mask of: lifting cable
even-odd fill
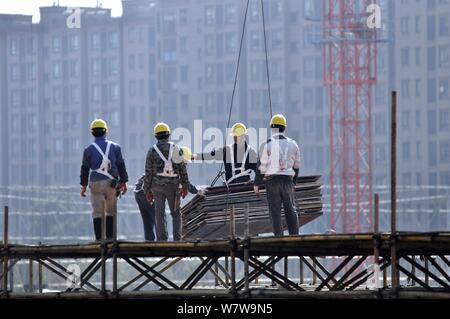
[[[260,0],[261,4],[262,20],[263,27],[264,39],[265,55],[266,69],[267,85],[269,101],[270,117],[273,117],[272,105],[271,90],[270,80],[269,69],[268,52],[267,47],[266,26],[265,22],[264,5],[264,0]]]
[[[240,44],[236,68],[232,93],[230,104],[226,130],[230,127],[231,119],[232,112],[234,103],[234,99],[236,91],[238,77],[244,40],[246,24],[247,24],[247,19],[250,0],[247,0],[244,16],[243,23],[242,31],[240,40]],[[270,117],[273,117],[272,104],[271,91],[270,78],[269,65],[267,43],[266,26],[265,19],[264,4],[264,0],[260,0],[261,6],[262,23],[263,29],[264,41],[265,61],[266,71],[267,85],[269,104]],[[222,161],[220,170],[215,178],[211,184],[211,186],[214,186],[218,179],[226,173],[223,170],[224,163]],[[226,143],[226,136],[224,139],[224,146]]]

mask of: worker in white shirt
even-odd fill
[[[283,236],[283,226],[281,218],[281,209],[283,205],[288,230],[290,235],[298,235],[299,231],[298,215],[295,208],[294,197],[294,186],[299,173],[300,163],[300,152],[297,143],[284,135],[287,124],[286,118],[282,115],[278,114],[272,117],[270,125],[272,132],[272,136],[262,147],[259,169],[260,173],[255,182],[254,190],[257,196],[260,192],[258,187],[265,181],[267,197],[274,235],[277,236]]]

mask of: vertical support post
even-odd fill
[[[396,191],[397,157],[397,92],[393,90],[392,94],[392,98],[391,131],[391,274],[392,290],[395,291],[399,288],[399,276],[397,264],[398,263],[397,256],[397,249],[396,245],[397,237],[397,219],[396,204],[397,196]]]
[[[107,251],[106,238],[106,219],[104,215],[102,218],[102,236],[100,250],[101,248],[101,295],[106,298],[106,255]]]
[[[39,293],[42,293],[43,291],[43,268],[42,263],[39,262],[38,265],[38,285]]]
[[[426,268],[425,277],[425,283],[428,287],[429,285],[429,263],[427,258],[425,258],[424,264],[425,270]]]
[[[118,273],[117,252],[118,248],[117,239],[117,211],[116,213],[113,217],[113,285],[112,292],[113,290],[113,295],[117,297],[118,292],[117,287]]]
[[[245,293],[249,293],[250,289],[249,284],[249,248],[250,243],[249,226],[249,212],[250,208],[249,203],[246,203],[245,207],[244,216],[244,239],[245,237],[244,243],[245,241],[244,250],[244,269],[245,289]]]
[[[33,283],[33,261],[30,257],[29,262],[29,292],[32,293],[34,292]]]
[[[317,275],[316,277],[317,266],[314,260],[312,261],[313,265],[314,271],[312,274],[312,284],[315,285],[317,284]]]
[[[218,262],[220,261],[218,261],[214,264],[214,268],[215,274],[216,272],[219,276],[219,271]],[[214,276],[215,283],[215,287],[219,286],[219,281],[217,277],[218,276]]]
[[[8,251],[9,227],[9,210],[8,206],[5,206],[4,209],[3,224],[4,222],[3,233],[3,249],[4,253],[3,262],[3,293],[4,297],[8,298],[8,273],[9,255]]]
[[[300,256],[299,257],[299,285],[304,284],[304,267],[303,262]]]
[[[224,261],[225,266],[224,264],[224,266],[227,273],[228,275],[229,273],[229,260],[228,256],[225,256]],[[229,284],[229,276],[227,276],[229,275],[225,276],[225,281],[227,286],[229,286],[230,282]]]
[[[286,279],[285,278],[285,282],[287,285],[288,275],[288,269],[289,263],[288,265],[289,261],[288,257],[287,255],[284,259],[284,276]]]
[[[414,264],[412,264],[411,267],[411,272],[413,275],[414,277],[416,274],[416,268]],[[415,282],[416,283],[414,279],[415,278],[411,278],[411,286],[415,286]],[[414,255],[410,257],[415,261],[416,261],[416,259]]]
[[[234,294],[236,291],[236,265],[235,254],[236,256],[235,247],[235,239],[236,235],[235,228],[235,207],[233,206],[230,213],[230,249],[231,271],[231,292]]]
[[[379,234],[379,194],[375,194],[374,197],[374,223],[373,221],[374,229],[374,276],[376,289],[380,289],[379,278],[379,273],[380,267],[379,260],[380,254],[379,239],[380,241]]]

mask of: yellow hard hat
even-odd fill
[[[108,130],[107,124],[104,120],[100,119],[95,119],[91,124],[91,130],[96,129],[103,129]]]
[[[166,123],[160,122],[161,123],[157,123],[154,128],[154,132],[155,136],[157,134],[166,132],[169,133],[171,132],[170,128]]]
[[[192,152],[190,148],[185,146],[183,146],[181,147],[183,159],[187,162],[190,162],[192,158]]]
[[[231,130],[231,135],[235,137],[237,137],[242,136],[247,134],[247,130],[246,126],[242,123],[237,123],[235,124],[234,124]]]
[[[270,124],[271,126],[274,125],[279,125],[285,127],[287,126],[287,122],[286,118],[282,115],[281,114],[277,114],[272,117]]]

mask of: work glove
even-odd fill
[[[188,189],[186,187],[182,187],[180,190],[180,195],[183,199],[187,196],[188,192]]]
[[[120,182],[118,185],[118,190],[122,193],[120,194],[125,195],[128,189],[127,184],[123,182]]]
[[[152,192],[148,192],[146,195],[146,197],[147,201],[152,202],[154,199],[153,193]]]
[[[80,196],[82,197],[86,197],[86,195],[87,187],[85,186],[81,186],[80,192]]]

